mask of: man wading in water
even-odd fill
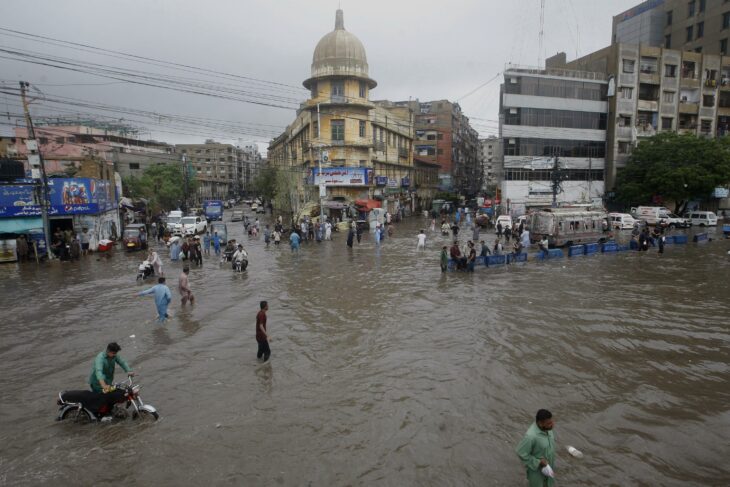
[[[542,473],[546,466],[554,467],[555,457],[555,442],[553,430],[554,422],[551,412],[541,408],[536,415],[536,421],[528,429],[516,449],[516,453],[526,468],[526,473],[529,487],[552,487],[555,479]]]
[[[268,306],[267,301],[260,301],[260,310],[257,315],[256,320],[256,339],[258,346],[257,359],[263,359],[263,362],[267,362],[271,354],[271,353],[268,341],[269,339],[266,327],[267,318],[266,313],[268,310]]]

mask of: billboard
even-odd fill
[[[370,185],[373,180],[373,170],[365,167],[331,167],[327,168],[322,168],[322,173],[320,177],[319,168],[312,168],[310,179],[311,184],[318,185],[323,184],[329,186],[365,186]]]
[[[89,178],[52,178],[48,180],[50,205],[48,212],[49,216],[83,214],[97,214],[118,208],[117,204],[114,186],[109,181]],[[36,186],[31,185],[9,185],[0,187],[0,217],[27,216],[37,216],[41,214],[41,210],[35,199]]]

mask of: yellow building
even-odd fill
[[[394,213],[402,207],[408,212],[413,211],[418,200],[413,161],[413,114],[408,107],[397,107],[388,102],[370,102],[370,90],[377,86],[377,82],[369,77],[367,59],[364,47],[357,37],[345,30],[342,10],[337,10],[334,30],[323,37],[316,46],[311,67],[311,77],[302,83],[311,93],[310,98],[302,103],[296,118],[279,137],[270,142],[268,158],[269,163],[295,174],[299,189],[299,203],[318,202],[322,183],[326,185],[325,207],[330,215],[340,217],[340,209],[345,206],[354,207],[357,200],[379,199],[383,201],[383,207]],[[429,181],[429,175],[424,176],[420,167],[418,181]],[[434,167],[433,181],[435,186],[436,176]],[[321,158],[322,178],[319,172]]]

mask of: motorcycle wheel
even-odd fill
[[[144,410],[140,410],[139,412],[135,411],[131,417],[135,420],[139,420],[143,422],[153,422],[159,420],[159,414],[156,412],[151,412]]]
[[[68,408],[62,414],[60,419],[63,420],[69,419],[77,423],[85,424],[93,421],[91,417],[88,412],[84,409]]]

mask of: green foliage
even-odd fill
[[[273,200],[276,191],[277,169],[273,166],[268,165],[260,170],[253,181],[253,187],[257,196],[261,196],[266,200]]]
[[[718,139],[701,138],[691,135],[680,135],[673,133],[661,133],[639,143],[634,150],[625,168],[618,173],[617,184],[617,199],[629,205],[643,204],[651,202],[653,196],[658,195],[666,199],[676,201],[676,212],[681,212],[688,201],[697,198],[707,198],[715,187],[727,184],[730,180],[730,142],[724,138]]]
[[[123,187],[125,195],[134,198],[143,198],[149,201],[149,206],[153,211],[174,209],[181,205],[185,197],[185,181],[182,169],[179,165],[168,165],[158,164],[146,168],[141,176],[124,178]],[[189,194],[195,194],[197,186],[195,178],[190,178],[188,185]]]

